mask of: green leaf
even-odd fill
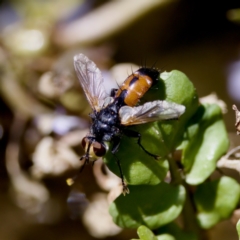
[[[183,231],[176,223],[172,222],[154,231],[156,235],[153,234],[153,233],[150,229],[143,225],[139,227],[137,231],[138,235],[140,238],[140,240],[197,240],[198,238],[196,234],[195,233]],[[131,239],[134,240],[139,240],[137,239]]]
[[[156,230],[155,229],[155,234],[157,234],[157,237],[160,236],[168,234],[169,235],[171,234],[172,239],[175,240],[196,240],[198,239],[197,235],[193,232],[190,232],[184,231],[174,222],[172,222]],[[159,234],[161,235],[158,235]]]
[[[162,133],[162,137],[164,141],[166,146],[172,151],[182,140],[182,136],[185,130],[186,124],[196,111],[199,105],[196,90],[192,83],[185,74],[177,70],[174,70],[170,72],[163,72],[160,76],[164,83],[165,90],[164,92],[166,97],[164,98],[168,101],[173,102],[184,105],[186,109],[185,113],[179,118],[181,119],[177,121],[163,122],[159,122],[159,127]],[[163,97],[163,90],[162,95]]]
[[[177,240],[174,237],[169,234],[162,234],[157,236],[156,237],[150,229],[145,226],[143,226],[143,225],[139,227],[137,231],[138,235],[141,238],[139,239],[131,239],[134,240]]]
[[[121,195],[111,204],[109,209],[110,213],[113,218],[114,222],[121,227],[126,228],[136,228],[141,225],[144,225],[151,229],[155,229],[168,223],[174,220],[180,213],[183,207],[185,199],[185,189],[182,185],[177,186],[173,186],[168,184],[164,182],[159,183],[161,184],[154,185],[129,186],[130,193],[126,196]]]
[[[181,116],[179,120],[172,120],[161,122],[156,122],[138,125],[130,128],[140,133],[142,137],[142,144],[146,150],[161,157],[157,162],[153,157],[146,154],[138,145],[136,139],[130,139],[126,137],[123,137],[118,151],[117,156],[120,161],[125,180],[129,184],[134,185],[149,184],[153,185],[158,184],[163,181],[169,169],[169,166],[166,157],[180,142],[183,136],[184,128],[190,118],[196,110],[198,105],[198,100],[194,86],[184,74],[176,70],[169,73],[164,72],[160,76],[161,78],[156,86],[148,91],[144,96],[144,101],[152,101],[158,99],[163,100],[165,99],[169,101],[178,103],[186,106],[186,112]],[[120,176],[120,173],[114,157],[109,150],[103,159],[111,171]]]
[[[171,235],[169,234],[162,234],[157,236],[157,240],[179,240],[177,239]]]
[[[182,163],[183,163],[186,175],[186,182],[189,184],[196,185],[201,183],[207,179],[216,168],[216,163],[220,158],[227,150],[229,145],[229,142],[224,122],[223,121],[221,110],[219,106],[214,104],[206,104],[199,107],[197,112],[194,116],[186,132],[186,136],[187,142],[186,142],[182,157]]]
[[[165,177],[169,168],[168,161],[163,159],[156,160],[152,157],[146,154],[137,144],[136,140],[124,136],[121,143],[118,151],[117,156],[120,160],[121,166],[126,182],[132,185],[136,185],[147,184],[154,185],[160,183]],[[117,165],[113,155],[109,152],[105,155],[104,160],[107,165],[111,171],[115,173],[116,175],[120,175],[119,169]],[[141,133],[144,138],[149,139],[145,133]]]
[[[139,227],[137,231],[138,235],[139,236],[141,240],[158,240],[157,238],[150,229],[145,226],[143,226],[143,225]]]
[[[236,227],[239,239],[240,239],[240,220],[238,220]]]
[[[201,227],[207,229],[213,226],[220,221],[229,217],[237,205],[239,201],[240,193],[240,187],[236,180],[229,177],[224,176],[217,180],[211,182],[207,182],[202,184],[198,186],[194,195],[194,200],[196,204],[197,210],[198,211],[197,218]]]

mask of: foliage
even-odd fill
[[[145,101],[156,99],[165,100],[185,105],[187,111],[177,120],[150,123],[133,127],[133,129],[140,132],[142,136],[142,143],[149,152],[159,155],[160,159],[156,160],[144,153],[136,143],[136,141],[125,137],[121,143],[118,154],[125,178],[131,193],[126,196],[120,195],[111,205],[109,210],[116,224],[125,228],[137,228],[140,239],[163,239],[167,240],[180,239],[198,239],[200,228],[207,229],[215,225],[220,221],[229,217],[238,204],[240,193],[240,186],[233,178],[222,176],[215,180],[211,180],[211,175],[215,171],[217,162],[228,149],[229,142],[220,107],[215,104],[200,104],[194,87],[190,80],[181,72],[175,70],[169,73],[165,72],[161,74],[157,88],[151,89],[146,96]],[[112,155],[108,153],[103,160],[115,174],[119,175],[119,170]],[[183,222],[181,228],[174,222],[181,213]],[[155,236],[150,230],[161,234]],[[172,178],[166,176],[169,170]],[[176,158],[178,152],[182,153],[180,157]]]

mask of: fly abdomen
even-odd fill
[[[138,102],[157,80],[158,79],[159,71],[155,69],[145,68],[140,68],[139,70],[135,72],[126,79],[120,88],[117,92],[115,96],[117,98],[123,99],[125,105],[131,106],[135,106]]]

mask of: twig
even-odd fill
[[[226,168],[233,169],[239,172],[240,174],[240,159],[229,159],[231,155],[232,155],[238,151],[240,151],[240,146],[238,146],[232,149],[217,162],[217,167],[220,168]]]

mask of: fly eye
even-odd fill
[[[101,157],[105,155],[106,153],[106,147],[102,144],[98,142],[93,142],[92,146],[93,148],[94,153],[97,157]]]

